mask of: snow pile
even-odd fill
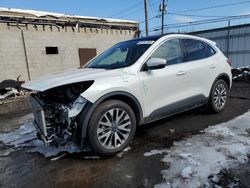
[[[70,142],[64,146],[55,148],[56,147],[51,147],[46,145],[41,141],[37,139],[36,134],[36,130],[32,122],[33,120],[32,115],[31,118],[29,117],[28,121],[24,123],[21,127],[16,130],[12,132],[4,133],[0,133],[0,142],[1,142],[7,146],[9,146],[10,147],[6,150],[4,152],[1,156],[7,155],[16,150],[20,150],[21,148],[26,147],[28,152],[37,152],[45,156],[46,157],[50,157],[55,156],[63,152],[70,153],[82,152],[80,148],[74,144]]]
[[[212,187],[216,184],[220,172],[227,169],[237,167],[237,165],[248,162],[250,153],[250,112],[248,112],[243,115],[236,118],[228,122],[206,128],[203,134],[194,136],[185,140],[174,143],[174,146],[165,153],[167,153],[162,160],[164,162],[168,164],[169,168],[162,171],[164,182],[155,186],[156,188],[169,187]],[[153,153],[157,153],[156,149]],[[146,153],[146,156],[151,156]]]
[[[190,177],[192,173],[192,168],[189,166],[187,167],[186,168],[182,170],[181,175],[183,178],[190,178]]]
[[[163,149],[161,150],[152,150],[149,152],[144,153],[144,157],[145,155],[146,157],[158,154],[166,153],[169,151],[167,149]]]

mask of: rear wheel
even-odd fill
[[[122,150],[129,144],[133,137],[135,132],[136,126],[136,120],[135,115],[133,111],[130,106],[123,102],[118,100],[111,100],[103,102],[99,105],[91,117],[89,126],[88,131],[88,139],[91,147],[95,151],[100,155],[107,156],[112,155]]]
[[[212,112],[217,113],[218,113],[224,110],[227,101],[228,91],[228,87],[225,81],[220,79],[214,83],[214,84],[211,91],[209,103],[209,108]]]

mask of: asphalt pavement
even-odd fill
[[[67,154],[58,160],[52,161],[51,158],[46,158],[40,154],[36,153],[28,153],[26,147],[13,151],[8,155],[0,157],[0,187],[82,187],[80,188],[89,187],[105,187],[109,188],[116,187],[152,187],[156,184],[162,181],[161,170],[168,168],[165,163],[161,162],[162,155],[156,155],[153,157],[145,157],[143,153],[156,149],[163,149],[170,148],[174,142],[193,135],[198,134],[207,127],[213,125],[228,121],[246,112],[250,109],[250,82],[246,82],[238,81],[233,83],[228,102],[224,112],[217,114],[210,114],[205,109],[201,108],[182,113],[159,121],[138,127],[131,148],[124,152],[112,157],[106,158],[99,158],[91,157],[89,153],[81,153]],[[30,109],[28,104],[28,100],[25,98],[20,101],[9,104],[0,105],[0,132],[10,132],[20,127],[25,120],[26,115],[30,113]],[[0,142],[0,149],[4,150],[9,147]],[[243,173],[245,177],[247,173],[246,169]]]

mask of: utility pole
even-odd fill
[[[227,58],[229,58],[230,46],[230,28],[231,24],[230,20],[228,20],[228,24],[227,35],[227,47],[226,51],[227,49],[226,54]]]
[[[144,4],[145,14],[145,24],[146,36],[148,36],[148,0],[144,0]]]
[[[162,22],[161,28],[162,36],[164,33],[164,17],[166,10],[166,6],[168,5],[165,4],[165,0],[162,0],[162,3],[160,7]]]

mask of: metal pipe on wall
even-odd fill
[[[17,27],[21,32],[22,40],[24,51],[26,65],[28,78],[30,82],[31,79],[29,66],[27,54],[27,51],[25,41],[24,34],[22,29],[18,24]]]

